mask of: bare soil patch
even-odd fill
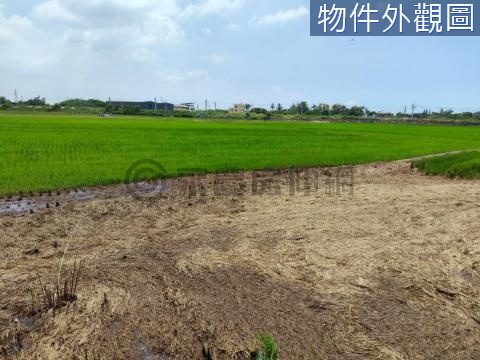
[[[0,357],[16,359],[249,359],[257,347],[256,336],[261,332],[271,333],[278,344],[281,359],[480,359],[480,271],[479,218],[480,182],[452,180],[421,175],[404,162],[356,166],[355,195],[344,192],[337,196],[328,196],[323,185],[306,197],[303,193],[257,196],[247,192],[242,196],[186,196],[175,191],[145,199],[134,199],[126,194],[81,202],[68,202],[56,209],[0,216]],[[64,268],[72,267],[75,260],[84,262],[76,301],[53,314],[53,310],[31,311],[41,308],[42,297],[31,294],[39,291],[38,276],[46,283],[55,283],[65,246],[69,243]],[[264,173],[260,176],[274,176],[287,190],[290,176],[287,172]],[[210,186],[216,178],[208,176]]]

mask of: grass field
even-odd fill
[[[480,152],[473,151],[471,152],[464,152],[456,154],[451,154],[419,160],[414,162],[414,166],[429,175],[444,175],[453,178],[478,179],[480,178]]]
[[[152,119],[148,118],[129,118],[107,119],[37,115],[31,116],[0,116],[0,195],[32,191],[42,191],[79,186],[124,182],[126,172],[132,163],[142,159],[154,159],[164,166],[169,176],[179,175],[178,169],[197,169],[212,172],[305,166],[353,164],[384,160],[393,160],[448,151],[480,148],[480,128],[366,124],[344,124],[236,121],[232,122]]]

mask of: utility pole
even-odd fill
[[[215,111],[217,111],[217,103],[215,100],[214,105]]]
[[[16,88],[14,92],[15,103],[18,105],[18,96]]]
[[[411,116],[413,120],[414,117],[416,106],[413,102],[411,106],[412,110],[412,114]]]
[[[207,111],[208,107],[208,100],[205,100],[205,111]]]
[[[155,103],[154,108],[156,112],[157,110],[157,99],[155,96],[154,103]]]

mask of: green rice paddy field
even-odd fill
[[[0,195],[34,191],[42,191],[80,186],[123,182],[130,164],[142,159],[152,159],[162,163],[170,177],[178,174],[178,169],[191,168],[214,172],[326,165],[355,164],[386,160],[393,160],[456,150],[480,149],[480,127],[427,126],[409,125],[312,123],[302,122],[213,121],[173,120],[140,117],[103,119],[91,117],[46,116],[42,115],[20,116],[5,115],[0,117]]]
[[[423,158],[414,162],[414,166],[429,175],[444,175],[450,178],[480,179],[480,152],[476,151],[471,151],[469,152],[465,152],[450,154],[428,158]]]

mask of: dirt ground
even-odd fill
[[[287,172],[262,172],[260,179],[270,178],[281,183],[281,193],[252,194],[248,185],[243,195],[215,196],[207,186],[214,186],[218,178],[208,175],[206,194],[187,194],[179,187],[153,197],[133,198],[125,195],[68,204],[63,207],[29,213],[0,215],[0,356],[9,359],[249,359],[258,347],[257,334],[268,333],[274,337],[282,359],[480,359],[480,231],[479,218],[480,182],[452,180],[424,176],[411,169],[408,161],[356,166],[354,194],[340,186],[340,194],[328,194],[331,169],[319,169],[323,177],[316,192],[289,194],[290,176]],[[45,308],[40,284],[55,284],[66,247],[61,279],[76,260],[85,260],[75,302],[54,312]]]

